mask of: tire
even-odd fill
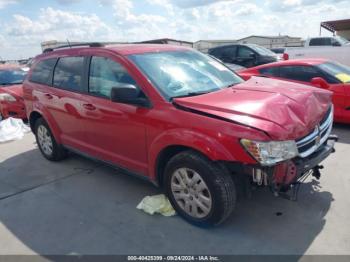
[[[34,129],[35,131],[35,135],[37,144],[43,156],[47,159],[51,161],[59,161],[65,159],[67,156],[67,151],[61,145],[57,144],[57,143],[48,125],[44,119],[40,118],[36,120]],[[42,137],[44,137],[44,142]],[[42,133],[44,132],[45,134]]]
[[[236,203],[236,191],[234,182],[228,170],[219,164],[211,161],[204,156],[194,151],[190,150],[175,155],[167,164],[165,170],[164,189],[172,205],[179,215],[192,224],[202,227],[208,227],[218,225],[225,221],[233,211]]]

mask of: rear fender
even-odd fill
[[[60,144],[62,143],[61,138],[61,133],[62,133],[57,124],[54,118],[46,108],[42,104],[37,101],[36,100],[33,104],[33,109],[30,115],[30,118],[34,112],[36,112],[40,114],[44,119],[48,125],[57,143]]]

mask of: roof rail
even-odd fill
[[[104,44],[96,42],[91,42],[93,43],[80,43],[76,44],[62,45],[57,47],[51,48],[47,48],[43,50],[43,53],[51,52],[58,49],[62,49],[67,48],[88,46],[89,47],[104,47]]]

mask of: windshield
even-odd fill
[[[130,55],[130,59],[143,71],[159,90],[164,97],[168,100],[177,97],[191,96],[216,91],[243,82],[243,80],[229,69],[215,59],[196,51],[187,50],[185,51],[174,51],[155,53],[149,53]]]
[[[249,46],[248,44],[248,46],[261,55],[266,56],[276,56],[276,54],[268,49],[261,46],[255,45],[250,44]]]
[[[350,83],[350,67],[338,63],[332,62],[328,62],[326,63],[325,63],[318,65],[319,68],[329,74],[335,77],[343,83]]]
[[[0,85],[8,85],[21,84],[23,81],[27,73],[27,72],[21,69],[6,69],[4,70],[0,70]]]

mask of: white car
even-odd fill
[[[345,65],[350,66],[350,42],[343,38],[339,37],[325,37],[321,38],[320,37],[316,38],[311,38],[306,42],[305,47],[286,48],[283,57],[286,60],[298,59],[309,58],[321,58],[335,61]],[[322,44],[322,40],[325,44],[328,38],[327,42],[331,43],[333,41],[333,45],[317,45],[317,43]],[[336,40],[339,42],[334,42]]]

